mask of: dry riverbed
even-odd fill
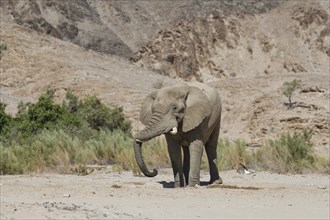
[[[226,171],[221,173],[225,183],[221,186],[207,187],[208,173],[202,172],[202,187],[173,189],[172,174],[170,169],[161,169],[159,173],[155,178],[139,177],[133,176],[131,172],[111,172],[111,167],[95,171],[87,176],[51,174],[42,174],[7,176],[1,176],[1,219],[244,219],[294,219],[329,219],[329,176],[313,174],[299,175],[283,175],[260,172],[248,175],[240,174],[235,171]]]

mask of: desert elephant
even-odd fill
[[[175,187],[179,187],[200,185],[200,169],[203,150],[204,146],[208,158],[210,174],[210,184],[222,184],[222,179],[220,178],[216,162],[217,154],[217,145],[220,127],[221,113],[221,101],[218,92],[214,89],[209,87],[204,84],[195,82],[188,84],[181,84],[170,87],[164,87],[148,95],[145,99],[142,106],[140,114],[140,119],[146,127],[136,135],[134,142],[134,149],[136,161],[144,175],[150,177],[155,177],[159,172],[155,169],[150,173],[144,162],[141,151],[142,143],[162,134],[165,134],[169,154],[173,170],[174,176]],[[182,158],[182,151],[183,153],[183,161]]]

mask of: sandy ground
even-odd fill
[[[111,172],[109,168],[104,168],[85,176],[50,174],[43,174],[8,176],[1,176],[1,219],[329,219],[329,176],[312,174],[304,175],[282,175],[263,172],[247,175],[231,171],[221,172],[225,183],[220,187],[207,187],[206,183],[209,177],[207,172],[202,173],[202,186],[193,188],[173,188],[171,169],[161,169],[157,177],[151,178],[133,176],[131,172]]]

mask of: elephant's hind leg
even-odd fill
[[[208,158],[210,175],[210,184],[215,183],[220,184],[222,183],[222,179],[220,178],[219,173],[217,166],[217,147],[219,134],[220,128],[220,122],[219,125],[216,126],[211,135],[205,146],[206,152]]]

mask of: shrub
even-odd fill
[[[18,106],[18,112],[16,116],[13,121],[13,125],[9,133],[7,138],[11,139],[10,136],[17,139],[17,137],[25,139],[30,137],[36,134],[44,129],[54,129],[60,127],[68,130],[73,127],[81,127],[80,119],[76,116],[70,113],[64,108],[60,105],[54,102],[53,97],[54,91],[48,90],[46,93],[39,97],[38,101],[32,104],[30,103],[26,104],[20,103]]]
[[[271,140],[257,152],[259,166],[266,170],[269,170],[281,173],[290,172],[301,172],[307,168],[314,168],[315,156],[312,151],[312,146],[310,142],[311,135],[312,135],[311,131],[305,131],[301,133],[296,132],[292,134],[288,133],[286,134],[282,134],[278,140]]]
[[[308,130],[302,132],[286,133],[281,135],[280,138],[274,140],[270,140],[265,144],[261,146],[258,150],[254,151],[247,149],[245,142],[241,140],[237,140],[233,142],[226,140],[220,140],[218,146],[218,166],[220,170],[233,169],[238,169],[240,163],[244,163],[247,167],[259,170],[265,170],[280,173],[300,173],[306,170],[318,170],[324,172],[329,172],[330,165],[329,160],[315,154],[312,150],[312,145],[310,142],[312,136],[312,132]]]
[[[116,154],[116,145],[112,144],[114,136],[118,130],[123,133],[117,142],[127,148],[132,147],[125,140],[131,138],[131,125],[123,113],[122,108],[113,107],[109,107],[102,103],[97,97],[93,96],[87,97],[81,101],[72,93],[68,92],[66,98],[62,105],[56,104],[53,99],[54,95],[54,90],[47,90],[47,92],[38,98],[37,103],[19,104],[17,116],[13,118],[5,113],[5,104],[0,103],[0,119],[1,173],[6,174],[11,174],[42,170],[46,168],[53,168],[63,173],[69,172],[69,167],[73,164],[87,163],[93,160],[115,160]],[[108,138],[109,131],[111,134]],[[125,139],[122,136],[128,137]]]
[[[53,92],[49,90],[33,104],[20,104],[18,113],[15,118],[5,113],[6,104],[0,103],[0,174],[19,174],[27,172],[40,172],[50,169],[62,173],[71,173],[74,166],[87,172],[85,166],[92,163],[105,164],[114,164],[118,169],[133,170],[134,174],[140,174],[140,170],[136,164],[132,145],[133,139],[130,132],[131,126],[125,117],[121,108],[105,106],[96,96],[89,96],[80,101],[73,93],[68,94],[62,105],[56,104],[53,100]],[[287,133],[275,140],[270,140],[256,151],[250,151],[243,140],[230,141],[227,139],[218,141],[218,166],[220,170],[229,169],[238,169],[240,162],[251,168],[282,173],[291,172],[302,172],[306,169],[315,169],[329,172],[330,164],[328,159],[321,158],[312,152],[312,146],[310,142],[312,135],[312,131],[305,131],[301,133]],[[143,152],[146,164],[157,168],[162,167],[169,167],[170,163],[164,138],[155,138],[143,144]],[[202,166],[207,169],[208,163],[204,152]]]
[[[292,97],[294,93],[297,89],[301,88],[301,80],[294,79],[293,81],[289,82],[284,82],[282,89],[282,94],[288,98],[289,104],[288,108],[293,108]]]
[[[122,108],[116,107],[109,107],[102,103],[97,97],[93,96],[87,97],[81,101],[70,91],[67,93],[66,98],[62,105],[56,104],[53,99],[54,94],[54,90],[47,90],[47,92],[41,96],[39,98],[37,102],[32,104],[30,103],[26,104],[20,103],[18,106],[18,112],[15,118],[11,119],[4,111],[4,105],[0,105],[0,120],[2,120],[0,133],[4,128],[11,130],[6,135],[6,140],[21,138],[26,139],[45,129],[49,130],[60,129],[67,131],[73,135],[77,135],[83,138],[93,137],[99,130],[104,129],[114,130],[119,129],[130,135],[131,125],[124,115]],[[12,124],[10,129],[7,125],[9,119]]]
[[[244,165],[245,164],[249,163],[251,159],[249,153],[246,149],[246,144],[245,142],[241,140],[237,140],[233,142],[231,142],[227,139],[223,140],[221,139],[218,144],[218,166],[220,170],[237,169],[241,161]]]
[[[68,90],[66,94],[66,100],[64,100],[62,105],[68,112],[72,113],[76,113],[78,110],[78,101],[79,101],[77,96],[73,94],[74,93],[70,90]]]
[[[112,131],[116,129],[120,129],[126,133],[130,133],[131,129],[131,125],[129,121],[125,117],[123,113],[123,109],[120,107],[109,107],[104,104],[95,96],[89,96],[79,102],[78,107],[78,113],[81,118],[88,122],[89,126],[93,129],[98,130],[104,129],[108,129]]]
[[[12,120],[12,117],[5,112],[6,104],[1,102],[0,103],[0,134],[1,136],[7,132],[9,128],[9,126]]]
[[[7,45],[3,43],[0,43],[0,60],[1,60],[4,54],[4,51],[7,50]]]

